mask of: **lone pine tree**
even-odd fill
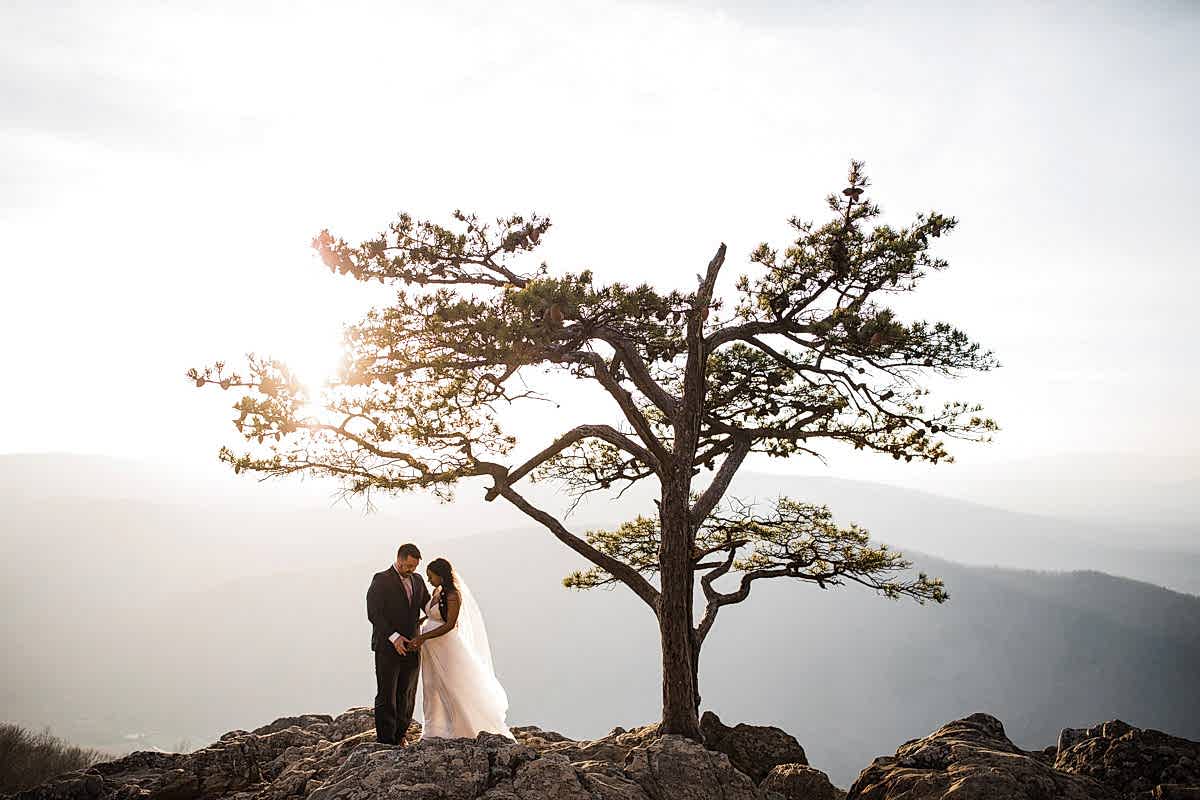
[[[881,302],[888,295],[913,291],[928,272],[948,266],[928,253],[930,242],[953,229],[957,220],[932,211],[903,228],[871,223],[880,211],[864,194],[869,183],[860,162],[851,162],[847,188],[828,197],[832,218],[822,226],[792,218],[796,239],[781,251],[762,243],[749,255],[750,267],[722,297],[717,289],[727,252],[723,243],[689,291],[598,283],[590,271],[568,273],[520,266],[551,226],[547,218],[512,216],[491,224],[459,211],[446,226],[402,215],[376,238],[354,247],[324,230],[313,242],[325,264],[336,273],[398,285],[394,303],[374,309],[348,329],[341,372],[316,394],[301,384],[281,361],[251,356],[236,371],[219,362],[187,373],[197,385],[239,390],[234,424],[248,444],[238,452],[223,447],[219,456],[235,470],[277,476],[304,473],[335,477],[352,495],[427,489],[446,499],[459,480],[486,478],[486,499],[510,502],[594,566],[566,577],[566,585],[582,589],[620,583],[639,596],[658,618],[662,655],[662,732],[700,738],[698,669],[700,650],[722,607],[744,601],[761,579],[791,578],[827,588],[855,581],[891,598],[946,601],[942,581],[910,572],[911,563],[855,525],[839,526],[827,508],[782,497],[762,508],[725,497],[731,480],[752,452],[778,458],[812,454],[836,442],[910,461],[950,461],[947,439],[986,441],[997,426],[975,405],[952,401],[927,410],[928,379],[997,367],[992,355],[947,322],[903,321]],[[561,371],[599,389],[613,404],[613,418],[564,430],[519,464],[506,461],[518,441],[501,426],[504,407],[540,398],[536,372]],[[574,533],[554,514],[530,502],[521,485],[532,480],[557,480],[576,496],[656,480],[656,508],[611,530]]]

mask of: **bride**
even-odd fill
[[[427,566],[427,576],[435,589],[425,610],[427,618],[412,645],[419,646],[424,722],[421,738],[474,738],[481,732],[492,732],[513,738],[505,720],[508,704],[506,692],[495,676],[489,643],[480,610],[466,585],[444,558],[437,558]]]

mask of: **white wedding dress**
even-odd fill
[[[491,732],[513,738],[505,720],[508,707],[508,697],[495,675],[490,648],[481,612],[465,583],[456,574],[455,583],[461,599],[457,626],[444,635],[424,641],[420,649],[420,663],[424,720],[421,738],[474,738],[481,732]],[[427,619],[422,626],[423,634],[444,624],[435,594],[426,608]]]

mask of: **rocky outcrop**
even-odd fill
[[[1074,774],[1087,776],[1111,788],[1124,798],[1149,800],[1153,798],[1200,798],[1200,743],[1176,737],[1155,730],[1135,728],[1117,719],[1086,729],[1066,729],[1060,734],[1055,769]]]
[[[632,750],[657,738],[658,725],[649,725],[629,730],[619,727],[613,729],[607,736],[592,741],[574,741],[554,731],[545,731],[533,726],[513,728],[512,731],[516,739],[540,753],[562,755],[572,762],[598,761],[623,764]]]
[[[981,713],[950,723],[926,737],[903,744],[893,757],[877,758],[853,783],[848,797],[869,800],[948,798],[959,800],[1011,799],[1054,800],[1073,798],[1103,800],[1200,800],[1200,744],[1156,731],[1135,728],[1117,720],[1086,729],[1063,729],[1057,746],[1034,752],[1023,752],[1009,741],[999,720]]]
[[[775,766],[788,764],[808,765],[805,752],[796,739],[778,728],[741,724],[731,727],[725,726],[714,712],[708,711],[701,716],[700,724],[706,748],[726,754],[735,768],[751,777],[756,784],[762,782]]]
[[[342,716],[310,715],[284,718],[252,731],[232,731],[208,747],[190,754],[138,753],[79,772],[66,774],[34,789],[12,796],[11,800],[365,800],[385,797],[389,800],[767,800],[767,795],[746,775],[734,768],[728,757],[682,737],[658,735],[656,725],[628,731],[620,728],[595,741],[574,741],[554,732],[531,728],[514,729],[516,741],[488,733],[472,739],[419,739],[420,729],[415,723],[408,733],[405,748],[376,743],[371,709],[352,709]]]
[[[334,767],[352,748],[375,739],[372,709],[352,709],[336,718],[326,715],[308,715],[281,719],[251,732],[232,731],[210,746],[186,755],[140,751],[114,761],[100,763],[84,771],[62,775],[41,786],[14,795],[15,800],[139,800],[215,800],[247,793],[265,798],[287,797]],[[414,726],[407,735],[411,741],[420,735],[419,726]]]
[[[404,748],[376,743],[371,709],[359,707],[337,717],[313,715],[283,718],[252,731],[232,731],[208,747],[189,754],[139,753],[59,777],[6,800],[840,800],[848,796],[830,784],[826,774],[807,765],[800,743],[779,729],[746,725],[726,726],[713,714],[704,715],[705,745],[680,737],[659,735],[657,726],[615,730],[597,740],[579,741],[535,727],[513,728],[516,741],[488,733],[472,739],[420,739],[420,725],[411,726]],[[1057,748],[1025,752],[1009,741],[999,720],[982,713],[949,723],[928,736],[905,743],[891,756],[878,758],[858,776],[848,795],[855,800],[1200,800],[1200,744],[1115,721],[1084,730],[1064,729]]]
[[[711,751],[688,739],[676,736],[665,736],[631,750],[627,771],[653,800],[701,800],[705,798],[720,798],[724,800],[760,800],[762,795],[748,776],[734,768],[725,754]]]
[[[947,724],[927,737],[904,743],[893,756],[878,758],[861,773],[848,792],[850,800],[934,800],[940,798],[959,800],[1117,800],[1118,794],[1089,777],[1060,771],[1038,758],[1017,748],[1007,737],[999,720],[986,714],[978,713]]]
[[[774,767],[759,786],[769,797],[774,794],[787,800],[844,800],[847,793],[832,785],[826,773],[809,766],[797,764],[785,764]]]
[[[535,755],[525,747],[500,736],[485,734],[473,739],[431,739],[405,748],[369,743],[356,747],[332,774],[315,789],[302,793],[311,800],[363,800],[380,796],[423,798],[480,798],[493,788],[511,792],[514,778],[522,765],[535,759]]]

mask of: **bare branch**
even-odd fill
[[[760,570],[743,575],[739,590],[728,594],[718,592],[712,588],[713,580],[726,573],[733,564],[733,552],[726,563],[701,579],[707,601],[705,613],[697,628],[697,635],[701,642],[705,639],[715,621],[721,607],[741,602],[748,598],[753,581],[764,578],[787,576],[787,570]]]
[[[732,451],[724,460],[720,469],[711,484],[693,505],[690,511],[690,516],[694,525],[698,525],[703,521],[722,498],[732,479],[744,460],[751,450],[752,445],[749,439],[740,437],[735,439]]]
[[[566,433],[549,446],[509,473],[506,483],[510,485],[517,482],[540,465],[573,444],[589,437],[599,438],[631,454],[656,471],[661,468],[660,462],[652,454],[609,425],[581,425]],[[489,501],[495,497],[486,497]]]
[[[673,417],[677,412],[679,400],[668,393],[651,375],[645,361],[641,358],[632,342],[626,337],[609,327],[601,326],[595,330],[596,337],[607,343],[617,351],[618,357],[611,366],[610,370],[618,369],[622,365],[626,368],[636,387],[666,416]]]
[[[620,385],[610,372],[608,365],[598,353],[585,351],[574,351],[556,357],[563,362],[584,364],[592,367],[594,377],[616,402],[635,431],[658,463],[666,463],[671,457],[654,432],[649,422],[638,408],[630,392]]]
[[[594,564],[610,573],[627,586],[640,598],[657,613],[660,593],[637,571],[626,564],[601,552],[567,530],[561,522],[545,511],[533,505],[509,485],[499,487],[499,494],[523,512],[550,530],[552,534],[567,546]]]
[[[678,413],[672,420],[675,429],[674,456],[684,464],[690,464],[695,455],[699,438],[701,417],[705,408],[707,353],[704,345],[703,328],[708,315],[717,276],[726,256],[726,245],[721,243],[700,282],[691,311],[688,316],[686,338],[687,352],[683,377],[683,403]]]

